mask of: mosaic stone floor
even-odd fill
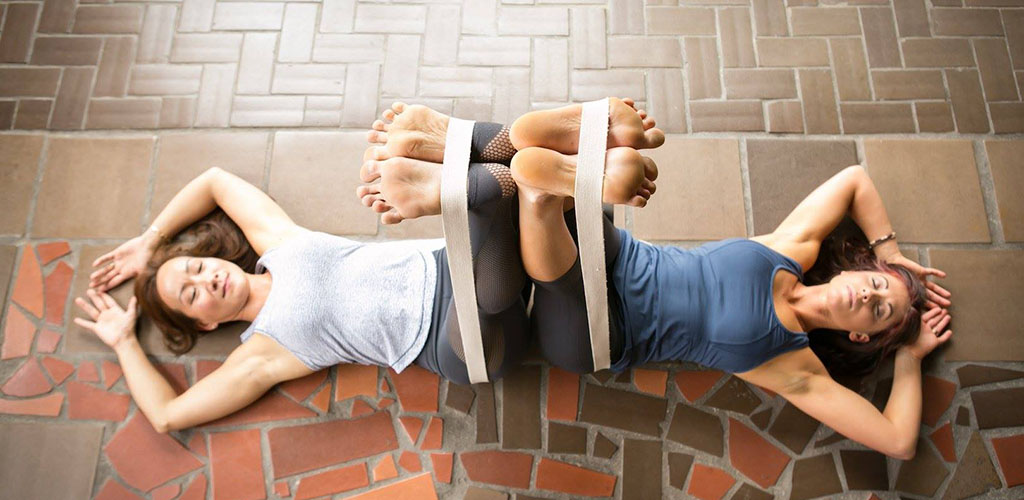
[[[735,499],[1024,498],[1024,212],[1024,102],[1024,4],[1019,0],[640,0],[405,2],[338,0],[306,2],[28,0],[0,3],[0,420],[0,497],[23,499],[375,498],[562,499],[586,497]],[[917,455],[908,462],[894,461],[837,435],[774,395],[724,374],[688,364],[653,364],[622,374],[571,375],[534,359],[495,385],[456,386],[414,367],[400,374],[372,367],[340,366],[280,386],[242,412],[191,430],[157,435],[132,402],[113,353],[73,322],[72,298],[84,294],[91,260],[141,231],[179,188],[210,165],[220,166],[265,189],[300,225],[364,240],[436,237],[442,233],[436,218],[383,227],[353,196],[366,125],[394,98],[421,103],[468,118],[506,122],[522,112],[606,95],[637,96],[670,134],[665,146],[650,153],[660,165],[659,192],[645,210],[617,210],[617,223],[647,240],[682,245],[770,231],[810,189],[846,165],[863,164],[879,188],[906,255],[950,273],[944,283],[954,294],[954,341],[924,364],[924,411]],[[177,391],[183,391],[214,369],[238,343],[239,324],[208,334],[188,356],[172,357],[150,323],[142,321],[139,337]],[[841,381],[881,407],[891,386],[891,366],[868,377]],[[123,286],[113,294],[124,304],[131,291]]]

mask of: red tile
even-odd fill
[[[105,448],[106,455],[120,477],[129,485],[143,491],[148,491],[161,484],[201,467],[202,463],[197,459],[169,435],[157,433],[152,427],[141,412],[136,412],[135,416],[115,434]]]
[[[398,463],[403,469],[413,473],[418,472],[422,470],[422,463],[418,455],[408,451],[403,451],[400,456]]]
[[[61,333],[52,330],[48,328],[43,328],[36,340],[36,351],[39,353],[54,353],[62,337]]]
[[[377,407],[379,409],[387,408],[388,407],[392,405],[395,401],[394,399],[388,398],[383,398],[382,400],[378,402]]]
[[[4,330],[4,338],[2,347],[0,347],[0,359],[10,359],[25,356],[29,353],[35,332],[35,325],[22,313],[12,304],[8,309],[6,326]]]
[[[382,379],[380,388],[380,392],[383,393],[387,393],[391,392],[391,387],[387,380],[388,379]]]
[[[50,391],[52,386],[43,373],[38,363],[35,358],[29,358],[4,384],[0,389],[6,395],[22,397],[28,397],[40,395]]]
[[[177,484],[169,484],[164,486],[163,486],[156,489],[151,492],[151,500],[170,500],[176,497],[181,492],[181,486]]]
[[[992,444],[996,454],[1008,488],[1012,488],[1019,485],[1024,484],[1024,434],[1002,438],[992,438]]]
[[[75,379],[83,382],[96,383],[100,381],[98,371],[95,362],[88,361],[80,363],[76,377]]]
[[[23,400],[12,400],[0,399],[0,414],[7,414],[30,415],[55,417],[59,415],[64,398],[64,395],[60,393],[55,393],[39,398]]]
[[[338,469],[331,470],[303,478],[296,489],[295,500],[303,500],[330,495],[363,487],[369,484],[367,476],[366,464],[361,463]]]
[[[422,429],[424,424],[423,420],[417,417],[400,417],[400,421],[408,436],[413,444],[417,443],[420,432]]]
[[[435,477],[435,479],[439,482],[451,484],[453,465],[453,453],[434,453],[430,455]]]
[[[429,474],[423,474],[349,497],[347,500],[382,500],[405,499],[428,500],[437,500],[437,496],[435,491]]]
[[[223,361],[205,360],[197,360],[195,365],[196,373],[195,377],[197,382],[211,373],[222,365]]]
[[[566,493],[573,495],[595,496],[610,497],[614,492],[616,480],[615,476],[598,472],[574,465],[541,457],[537,470],[536,487],[541,489]]]
[[[45,318],[47,323],[55,325],[62,325],[64,322],[64,312],[67,296],[70,290],[70,286],[74,272],[73,268],[62,261],[57,263],[56,268],[45,278],[45,289],[46,299]]]
[[[489,451],[460,452],[460,460],[467,474],[468,478],[472,481],[523,489],[529,488],[533,459],[532,455],[517,452]]]
[[[576,421],[577,415],[579,392],[579,375],[554,367],[550,367],[548,374],[547,405],[546,418],[550,420],[567,421]]]
[[[56,242],[41,244],[36,247],[37,252],[42,266],[44,266],[56,259],[70,253],[70,247],[68,243],[64,241]]]
[[[312,394],[314,390],[320,386],[328,374],[328,370],[322,370],[307,376],[285,382],[279,386],[280,390],[299,402],[303,401]]]
[[[206,475],[202,474],[198,474],[189,484],[186,488],[185,491],[178,500],[205,500],[206,496],[207,486],[208,481]]]
[[[376,366],[372,366],[353,364],[343,364],[337,366],[337,378],[335,388],[335,401],[340,401],[351,398],[358,395],[364,395],[373,398],[377,398],[377,379],[378,369]]]
[[[388,454],[383,457],[373,469],[372,473],[374,482],[377,482],[398,477],[398,472],[392,454]]]
[[[107,420],[117,422],[123,421],[128,411],[131,399],[129,395],[110,393],[87,384],[73,381],[68,383],[67,387],[68,403],[68,418],[72,419],[93,420]]]
[[[698,463],[694,465],[690,480],[689,494],[701,500],[720,500],[724,495],[735,484],[735,479],[723,470]]]
[[[60,385],[74,371],[74,367],[71,364],[53,357],[48,356],[42,359],[42,364],[49,374],[54,383]]]
[[[31,245],[26,245],[23,250],[21,262],[18,272],[18,277],[11,296],[12,300],[23,307],[38,318],[43,318],[43,286],[41,268]]]
[[[639,390],[643,392],[661,397],[665,397],[668,372],[661,370],[638,369],[633,369],[634,377],[634,383]]]
[[[330,406],[331,388],[330,384],[327,384],[315,395],[310,403],[322,413],[328,412]]]
[[[715,370],[699,371],[683,370],[676,374],[675,379],[678,388],[680,392],[689,402],[693,402],[701,397],[709,391],[723,376],[723,372]]]
[[[951,423],[947,423],[935,431],[929,436],[946,462],[954,463],[957,461],[954,444]]]
[[[733,418],[729,420],[729,451],[731,464],[738,470],[763,488],[767,489],[774,485],[790,460],[788,456],[757,433]]]
[[[407,412],[429,412],[433,413],[438,411],[439,376],[415,365],[411,365],[399,375],[389,368],[391,379],[394,383],[398,398],[403,410]]]
[[[207,444],[204,434],[200,432],[196,432],[189,441],[188,446],[189,450],[193,453],[204,457],[208,457]]]
[[[425,436],[421,445],[421,449],[426,450],[436,450],[442,448],[443,438],[443,420],[437,417],[431,417]]]
[[[285,481],[280,481],[275,483],[274,490],[275,494],[280,497],[285,498],[291,496],[289,484]]]
[[[399,446],[390,415],[385,412],[378,412],[370,416],[353,420],[339,420],[289,427],[272,428],[268,433],[273,469],[275,478],[283,477],[393,450]]]
[[[95,500],[142,500],[142,498],[132,492],[113,479],[108,479],[103,486],[95,498]]]
[[[353,406],[351,410],[351,418],[356,418],[374,413],[376,410],[367,403],[361,399],[354,400]]]
[[[265,498],[260,437],[260,429],[252,429],[240,431],[210,434],[210,459],[214,498],[230,498],[240,500]]]
[[[103,379],[105,388],[109,389],[119,380],[122,375],[122,369],[118,363],[104,360],[102,364]]]
[[[157,371],[161,373],[175,391],[180,394],[187,390],[189,386],[186,376],[184,365],[179,363],[158,363],[154,365]]]
[[[923,379],[922,388],[922,421],[931,427],[935,427],[939,419],[951,403],[956,392],[956,384],[946,380],[929,375],[925,375]]]
[[[285,420],[318,416],[315,412],[275,392],[269,392],[253,403],[239,411],[227,416],[202,425],[201,427],[209,427],[248,424],[261,422]]]

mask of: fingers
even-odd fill
[[[938,277],[943,278],[947,277],[945,272],[935,268],[924,268],[924,273],[930,275],[932,275]]]
[[[74,301],[76,305],[93,319],[97,319],[99,315],[99,311],[88,302],[80,297],[76,297]]]
[[[950,292],[940,285],[936,283],[929,281],[925,281],[926,287],[931,290],[944,297],[951,297],[951,292]]]
[[[96,290],[91,288],[86,291],[87,295],[96,309],[101,312],[108,308],[105,303]]]
[[[117,267],[115,264],[111,263],[96,271],[90,275],[90,283],[101,283],[107,281],[111,275],[117,271]]]
[[[948,330],[941,335],[937,337],[937,340],[939,344],[945,343],[952,336],[953,332],[952,330]]]
[[[92,264],[94,268],[113,260],[115,251],[111,251],[97,258]]]
[[[86,320],[82,318],[75,317],[73,320],[78,325],[91,331],[95,332],[96,327],[96,323],[91,321]]]
[[[929,310],[922,314],[921,319],[922,321],[927,323],[929,320],[935,317],[943,311],[940,307],[934,307],[929,309]]]
[[[104,302],[107,307],[110,308],[119,309],[120,307],[114,298],[108,294],[104,292],[99,292],[99,295]]]
[[[929,288],[926,292],[927,300],[937,304],[943,307],[948,307],[951,305],[951,301],[939,295]]]
[[[932,331],[937,333],[938,332],[942,332],[949,324],[952,318],[947,314],[932,327]]]

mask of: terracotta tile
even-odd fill
[[[96,65],[99,59],[100,51],[103,42],[101,38],[78,36],[57,37],[39,36],[34,41],[31,64],[36,65],[70,66],[75,65]]]
[[[775,484],[783,471],[789,463],[789,457],[754,431],[734,419],[730,418],[729,425],[729,449],[730,461],[734,467],[763,488],[768,488]]]
[[[337,367],[337,381],[335,389],[335,401],[342,401],[358,395],[364,395],[373,398],[377,397],[377,389],[376,385],[378,368],[374,366],[351,364],[342,364]]]
[[[931,264],[950,274],[943,284],[957,295],[956,315],[958,324],[973,326],[962,331],[959,339],[953,341],[944,354],[947,360],[975,361],[980,360],[998,361],[1002,360],[1011,361],[1020,360],[1024,349],[1024,340],[1005,333],[1024,317],[1019,309],[1015,306],[1022,297],[1020,289],[1008,278],[1022,271],[1022,254],[1018,251],[975,251],[931,250]]]
[[[799,77],[805,113],[806,129],[808,133],[819,133],[834,134],[839,132],[838,115],[836,108],[836,99],[833,91],[831,70],[806,70],[800,69]]]
[[[284,481],[280,481],[274,484],[274,492],[277,496],[285,498],[290,497],[291,493],[290,488],[288,482]]]
[[[33,29],[40,10],[40,5],[31,3],[12,3],[8,9],[0,38],[0,62],[11,63],[27,63],[30,49],[32,45]]]
[[[213,493],[215,498],[264,499],[264,481],[260,440],[260,432],[257,428],[249,430],[210,434],[210,452],[211,472],[213,476]]]
[[[992,383],[1024,378],[1024,371],[1015,370],[997,367],[973,364],[969,364],[961,367],[956,370],[961,388],[965,388]]]
[[[929,437],[946,462],[954,463],[957,461],[951,423],[947,423],[929,435]]]
[[[398,477],[398,472],[393,458],[391,454],[388,454],[383,457],[373,469],[372,474],[373,481],[377,482]]]
[[[520,368],[505,376],[503,380],[502,389],[503,402],[502,409],[502,449],[540,449],[541,445],[540,420],[540,393],[541,371],[539,367],[530,366]]]
[[[0,168],[4,173],[4,182],[0,189],[0,209],[0,233],[23,235],[28,214],[32,188],[37,171],[43,143],[43,136],[13,135],[0,136],[0,150],[5,151],[0,160]],[[4,285],[0,298],[5,298],[13,257],[11,261],[5,259],[3,264],[5,267],[2,271],[7,278],[0,284]]]
[[[96,500],[142,500],[142,498],[126,488],[112,478],[109,478],[103,485],[96,497]]]
[[[31,245],[25,245],[22,251],[17,280],[11,295],[12,301],[23,307],[37,317],[43,318],[43,306],[44,292],[41,268]]]
[[[120,378],[123,372],[119,364],[118,363],[104,360],[102,364],[102,368],[104,387],[109,390]]]
[[[548,381],[546,419],[550,420],[571,421],[576,420],[579,397],[579,375],[551,366],[548,371]]]
[[[71,249],[68,243],[64,241],[57,242],[47,243],[36,245],[36,252],[39,257],[41,265],[45,266],[54,260],[70,253]]]
[[[694,407],[681,404],[677,404],[666,438],[712,455],[723,457],[724,446],[723,442],[724,432],[721,420],[718,416]]]
[[[193,453],[199,456],[208,457],[209,455],[207,442],[205,436],[202,432],[195,432],[188,443],[188,449]]]
[[[987,119],[984,99],[979,81],[978,71],[974,70],[946,70],[945,74],[958,131],[962,133],[968,133],[975,132],[984,133],[989,131],[989,125]]]
[[[43,328],[36,340],[36,353],[54,353],[62,337],[62,334],[48,328]]]
[[[363,487],[368,485],[367,471],[365,462],[350,466],[331,470],[303,478],[299,483],[295,493],[295,500],[302,500],[335,494]]]
[[[726,99],[769,98],[797,98],[795,79],[793,70],[785,69],[724,69],[726,95]]]
[[[662,397],[665,397],[666,390],[667,386],[668,372],[663,370],[650,370],[638,368],[634,370],[634,383],[638,389],[642,392]]]
[[[900,37],[914,37],[918,36],[925,37],[931,36],[928,19],[928,10],[923,0],[894,0],[893,4]]]
[[[49,99],[21,99],[18,104],[17,115],[14,125],[14,129],[33,130],[47,129],[53,104],[53,100]]]
[[[767,408],[754,414],[750,418],[752,423],[754,423],[759,429],[764,430],[767,428],[772,416],[772,408]]]
[[[30,358],[8,378],[0,389],[5,394],[11,396],[28,397],[40,395],[50,391],[53,387],[46,378],[39,366],[35,358]]]
[[[704,402],[704,404],[711,407],[750,415],[761,403],[761,401],[745,382],[735,377],[732,377]]]
[[[107,420],[117,422],[124,420],[129,408],[131,399],[129,395],[123,394],[110,393],[79,382],[69,382],[67,386],[68,402],[68,418],[78,420]]]
[[[1006,32],[1006,38],[1015,70],[1024,68],[1024,12],[1017,11],[1009,9],[1001,10],[1001,14]]]
[[[43,366],[55,384],[59,385],[73,373],[74,368],[71,364],[53,357],[47,356],[42,361]]]
[[[418,417],[405,416],[398,418],[406,432],[406,434],[414,446],[418,441],[419,435],[424,425],[424,421]]]
[[[888,7],[861,7],[860,11],[869,64],[872,68],[879,67],[900,67],[900,50],[898,45],[892,10]]]
[[[790,498],[794,500],[803,500],[828,495],[834,495],[844,492],[840,481],[832,455],[831,453],[809,458],[800,459],[795,462],[793,472],[793,488]]]
[[[766,110],[768,118],[768,133],[801,133],[804,131],[802,107],[800,101],[774,101],[766,104]]]
[[[955,129],[950,106],[947,102],[915,102],[914,105],[920,132],[951,132]]]
[[[939,419],[949,407],[956,392],[956,384],[949,381],[928,375],[924,375],[922,385],[922,421],[931,427],[935,427]]]
[[[59,262],[53,270],[45,279],[46,305],[46,322],[55,325],[60,325],[64,324],[64,312],[66,301],[74,271],[70,266],[63,262]]]
[[[595,496],[612,496],[617,477],[570,464],[541,457],[537,471],[536,488],[544,490],[561,492],[572,495]]]
[[[422,470],[422,462],[420,458],[417,454],[407,451],[403,451],[400,456],[398,462],[399,466],[400,466],[407,471],[414,473]]]
[[[246,424],[311,417],[316,417],[316,413],[301,405],[275,392],[269,392],[244,408],[229,415],[202,425],[202,427],[214,427]]]
[[[339,420],[289,427],[278,427],[268,431],[274,477],[278,478],[374,455],[397,448],[398,442],[390,416],[385,412],[378,412],[370,416],[354,420]]]
[[[59,68],[37,68],[9,67],[0,69],[0,95],[5,97],[16,96],[51,97],[55,96],[61,71]]]
[[[1012,488],[1019,485],[1024,484],[1024,435],[1012,436],[992,439],[992,446],[996,454],[997,458],[1008,488]]]
[[[687,370],[681,370],[674,377],[677,387],[682,395],[688,402],[693,402],[700,398],[721,379],[724,374],[717,370],[705,370],[701,371]]]
[[[437,496],[429,474],[421,474],[416,476],[356,495],[347,498],[351,500],[387,500],[397,498],[413,498],[425,500],[437,500]]]
[[[902,41],[902,49],[907,67],[928,67],[971,66],[975,65],[973,54],[967,40],[954,38],[929,38],[927,39],[908,39]]]
[[[688,476],[694,460],[694,456],[682,453],[669,452],[667,458],[669,466],[669,476],[668,481],[671,486],[678,489],[682,489]]]
[[[761,67],[792,67],[825,66],[830,65],[827,42],[823,39],[815,38],[757,38],[757,49]]]
[[[419,447],[423,450],[434,450],[441,449],[443,444],[443,431],[444,427],[443,420],[437,417],[431,417],[423,441]]]
[[[867,61],[863,45],[859,39],[851,38],[834,38],[829,40],[833,56],[833,69],[840,101],[871,100],[871,93],[868,83]]]
[[[699,35],[712,36],[716,34],[713,9],[702,7],[653,6],[646,8],[647,34],[676,35]]]
[[[887,490],[889,486],[886,457],[878,452],[867,450],[840,450],[840,456],[847,483],[849,490]]]
[[[993,125],[994,132],[998,134],[1024,132],[1024,103],[1014,102],[1005,102],[1003,103],[990,103],[989,107]]]
[[[868,170],[886,206],[895,229],[903,242],[989,242],[986,218],[977,173],[974,167],[972,144],[966,141],[920,140],[871,140],[864,140],[865,159]],[[907,185],[913,185],[922,191],[907,192]],[[920,181],[926,170],[931,181]],[[908,184],[910,178],[918,179]]]
[[[586,428],[562,424],[555,422],[549,422],[548,426],[547,449],[548,453],[582,454],[586,454],[587,432]]]
[[[471,386],[458,384],[449,381],[447,385],[447,394],[445,402],[446,407],[454,409],[459,412],[468,415],[474,399],[475,395]],[[390,392],[390,387],[385,387],[388,381],[384,380],[382,385],[381,390],[385,392]]]
[[[631,392],[616,390],[588,384],[585,389],[582,408],[579,421],[593,423],[653,436],[661,435],[660,426],[666,414],[667,404],[666,400]]]
[[[756,34],[759,36],[785,36],[789,35],[786,9],[782,0],[753,0],[752,5],[753,14],[755,19]]]
[[[323,382],[327,378],[328,370],[321,370],[301,378],[288,381],[279,385],[279,389],[299,402],[303,401],[313,393]]]
[[[151,496],[152,500],[170,500],[178,496],[181,490],[181,486],[177,484],[169,484],[164,486],[163,486],[156,489],[151,492]]]
[[[689,488],[687,493],[701,500],[720,500],[731,489],[736,480],[726,472],[718,468],[704,465],[699,463],[694,466]]]
[[[836,35],[861,35],[861,29],[859,16],[856,8],[837,8],[823,9],[815,7],[796,7],[790,9],[792,20],[792,30],[794,36]],[[785,10],[782,10],[783,18],[785,17]]]
[[[206,498],[207,484],[208,480],[205,474],[199,474],[192,480],[186,488],[184,493],[179,498],[179,500],[202,500]]]
[[[156,433],[141,412],[137,412],[127,424],[115,433],[104,449],[109,460],[120,477],[129,485],[143,491],[148,491],[157,486],[202,466],[202,464],[174,439],[168,435]],[[139,461],[138,456],[145,456],[147,460]]]
[[[350,413],[350,418],[356,418],[371,414],[375,412],[375,409],[366,402],[360,399],[354,401]]]
[[[493,443],[498,441],[496,406],[492,384],[479,384],[475,387],[477,394],[476,429],[476,444],[489,443]]]
[[[0,440],[4,445],[0,450],[0,480],[4,486],[4,496],[11,498],[90,498],[92,491],[99,450],[103,437],[103,426],[86,424],[66,425],[68,424],[15,422],[6,421],[0,424]]]
[[[336,193],[355,188],[359,182],[357,169],[347,169],[340,171],[337,167],[337,158],[360,158],[365,147],[364,133],[283,133],[276,133],[269,185],[269,191],[298,224],[311,229],[322,230],[340,234],[375,234],[377,225],[376,215],[364,208],[355,197],[338,197]],[[418,367],[409,367],[410,373],[417,373]],[[431,411],[436,411],[436,397]],[[404,399],[399,389],[399,400]],[[321,186],[315,190],[310,186]]]
[[[469,480],[484,483],[524,489],[529,488],[533,460],[533,456],[517,452],[494,451],[483,451],[463,452],[458,455]]]
[[[876,97],[880,100],[936,99],[945,99],[945,88],[941,71],[935,70],[875,70],[871,72]]]
[[[932,452],[931,447],[927,446],[924,440],[919,440],[914,458],[901,464],[895,485],[895,489],[901,492],[930,497],[936,493],[939,487],[949,474],[942,461]]]
[[[94,362],[88,361],[79,364],[76,380],[92,383],[100,383],[99,373]]]
[[[819,426],[819,422],[801,411],[791,404],[787,402],[783,407],[768,433],[796,454],[802,453],[807,444],[816,432]]]
[[[763,113],[760,101],[698,101],[690,103],[690,109],[693,131],[764,131]]]
[[[662,441],[628,439],[624,439],[623,454],[622,479],[622,499],[650,499],[663,497],[662,491],[663,447]]]
[[[390,384],[386,378],[382,378],[380,386],[380,393],[391,393],[392,389]],[[471,393],[472,391],[471,387],[453,383],[454,382],[449,381],[448,385],[449,389],[449,397],[451,396],[452,386],[457,387],[456,391],[463,389],[468,389]],[[468,413],[468,407],[466,411]],[[446,404],[447,406],[447,399]]]
[[[0,399],[0,414],[34,415],[39,416],[57,417],[60,413],[62,404],[64,399],[64,395],[60,393],[54,393],[39,398],[31,399],[14,400]]]
[[[1018,90],[1014,76],[1006,43],[1000,39],[978,39],[973,42],[986,100],[991,101],[1012,101],[1019,100]]]
[[[979,429],[987,429],[1003,427],[1010,427],[1024,425],[1024,388],[1010,388],[985,391],[973,391],[971,395]]]
[[[170,64],[138,64],[132,68],[129,92],[134,95],[161,95],[194,94],[199,91],[202,65]]]
[[[774,498],[774,495],[762,491],[757,488],[746,483],[743,483],[730,500],[770,500]]]
[[[434,470],[435,479],[439,482],[450,484],[452,480],[453,458],[453,453],[432,453],[430,456],[433,470]]]
[[[123,97],[126,93],[130,71],[134,55],[135,37],[105,37],[93,92],[93,97]]]
[[[916,130],[913,113],[910,103],[841,103],[840,108],[844,134],[895,133],[912,133]]]
[[[956,421],[957,426],[970,426],[970,411],[964,406],[960,406],[957,414]]]
[[[736,8],[725,8],[718,10],[718,26],[722,48],[722,63],[724,67],[755,67],[755,59],[750,14],[750,10],[742,7]]]
[[[1000,489],[1002,485],[982,438],[977,432],[973,432],[971,436],[961,461],[954,474],[945,493],[943,498],[965,498],[977,495],[992,489]]]
[[[75,11],[77,2],[73,0],[50,0],[44,2],[37,32],[42,33],[67,33],[70,29],[70,23],[73,18]]]
[[[1004,35],[998,11],[994,9],[968,9],[946,8],[936,8],[931,10],[931,17],[933,25],[933,34],[939,36],[999,36]]]
[[[643,74],[640,70],[632,69],[611,69],[609,70],[593,71],[580,70],[572,72],[572,97],[576,100],[594,100],[607,95],[644,95],[644,81]]]
[[[715,38],[708,38],[686,37],[684,43],[687,60],[687,78],[689,82],[690,99],[705,99],[709,98],[718,99],[722,94],[722,89],[716,44]]]
[[[129,34],[141,32],[143,16],[143,10],[141,6],[131,5],[107,5],[101,6],[93,5],[91,6],[79,6],[76,12],[73,27],[73,33],[90,34]]]

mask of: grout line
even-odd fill
[[[740,162],[740,169],[744,209],[745,229],[748,236],[755,236],[754,229],[752,202],[752,194],[748,162],[747,139],[738,140],[739,146]]]
[[[984,145],[984,140],[972,141],[974,156],[985,208],[992,247],[998,247],[1006,244],[1004,231],[1002,226],[993,177],[987,155],[987,151]]]
[[[150,225],[148,223],[151,219],[152,202],[155,190],[156,177],[159,153],[163,137],[157,136],[153,138],[151,159],[150,163],[143,209],[141,217],[141,223],[138,229],[141,234],[144,229]]]

